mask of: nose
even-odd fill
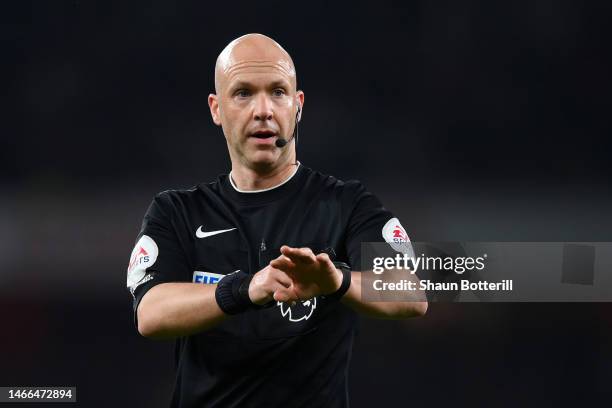
[[[255,99],[254,119],[257,121],[264,121],[271,120],[273,116],[272,105],[271,101],[269,99],[266,95],[260,95]]]

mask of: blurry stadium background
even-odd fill
[[[125,287],[125,270],[144,212],[155,192],[209,181],[230,168],[224,138],[209,116],[206,97],[213,88],[213,67],[217,54],[233,37],[257,31],[275,38],[294,56],[300,86],[306,94],[298,155],[303,164],[344,179],[359,178],[398,216],[414,241],[612,241],[610,106],[612,60],[609,51],[611,3],[560,0],[367,2],[341,4],[275,1],[238,4],[231,2],[86,2],[76,1],[12,2],[1,6],[2,36],[3,121],[0,144],[0,386],[75,385],[80,406],[167,406],[174,382],[172,343],[143,340],[132,326],[131,297]],[[441,406],[567,406],[610,402],[612,369],[612,307],[608,304],[487,304],[431,304],[426,318],[399,322],[362,320],[350,374],[352,407]]]

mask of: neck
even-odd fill
[[[293,175],[297,169],[296,163],[292,161],[265,172],[242,166],[232,166],[232,170],[230,176],[236,187],[240,190],[247,191],[269,189],[283,183]]]

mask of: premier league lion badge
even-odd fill
[[[288,318],[292,322],[298,322],[304,320],[308,320],[313,314],[317,304],[317,298],[315,297],[308,300],[298,302],[292,306],[282,302],[277,302],[277,307],[279,305],[282,316]]]

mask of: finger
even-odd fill
[[[273,292],[273,299],[278,302],[286,302],[288,301],[290,297],[286,292],[280,290]]]
[[[326,253],[321,253],[317,255],[316,254],[316,259],[321,263],[326,265],[329,267],[335,267],[328,254]]]
[[[273,268],[284,270],[292,269],[296,267],[295,263],[289,258],[284,255],[282,255],[277,258],[271,261],[270,264]]]
[[[282,254],[280,255],[276,258],[274,260],[286,261],[290,261],[292,260],[288,257]]]
[[[273,295],[274,300],[278,301],[279,302],[294,302],[300,300],[297,296],[294,292],[294,291],[289,288],[284,288],[284,287],[276,290]]]
[[[275,270],[275,271],[272,275],[273,279],[279,284],[286,288],[288,288],[292,286],[293,285],[293,281],[290,276],[283,271],[281,270]]]
[[[315,258],[313,253],[310,248],[292,248],[284,245],[281,249],[281,253],[289,258],[296,263],[305,263],[307,264],[315,262]]]

